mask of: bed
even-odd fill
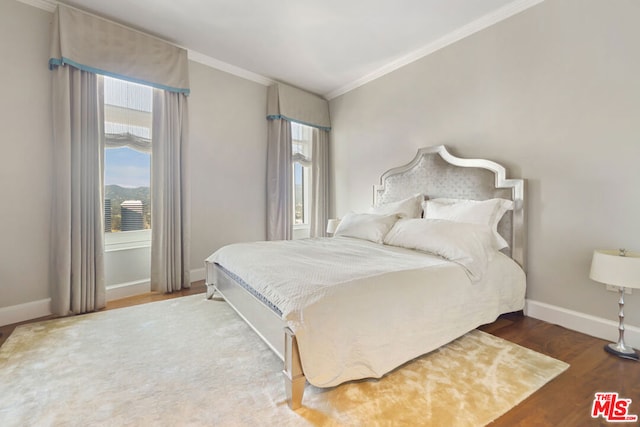
[[[506,179],[506,168],[490,160],[458,158],[442,146],[421,148],[410,163],[386,171],[374,189],[373,206],[366,212],[351,212],[345,215],[333,237],[290,241],[243,243],[228,245],[216,251],[205,261],[207,296],[226,300],[282,360],[287,402],[292,409],[300,408],[306,382],[321,387],[332,387],[347,381],[365,378],[378,378],[406,362],[440,347],[504,313],[523,310],[525,290],[525,212],[524,179]]]

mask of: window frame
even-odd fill
[[[310,214],[311,194],[312,184],[311,179],[312,155],[312,139],[313,131],[312,127],[291,121],[292,147],[293,154],[292,159],[292,206],[294,238],[309,237],[310,227]],[[302,223],[296,223],[296,165],[300,165],[302,180]],[[303,153],[305,144],[308,154],[306,157]],[[299,146],[297,151],[296,145]],[[298,139],[295,138],[299,135]]]
[[[109,252],[122,250],[151,247],[151,235],[152,231],[150,227],[149,229],[111,232],[103,231],[104,237],[105,252]],[[136,141],[145,139],[130,135],[124,140],[130,139],[130,143],[124,142],[120,144],[109,146],[106,142],[110,136],[105,133],[105,141],[104,154],[106,159],[106,153],[109,149],[125,147],[139,152],[146,153],[146,151],[135,145]],[[138,116],[136,121],[144,120],[148,121],[149,131],[151,133],[152,116],[153,113],[130,108],[133,113]],[[105,95],[104,107],[105,113],[109,110],[127,110],[126,107],[119,106],[112,104],[107,104]],[[153,88],[149,86],[131,82],[121,79],[104,76],[102,78],[115,80],[138,86],[143,86],[151,90],[151,97]],[[107,122],[112,123],[122,123],[114,120],[107,114],[105,114],[105,129]],[[149,145],[149,157],[152,151],[150,147],[152,136],[147,141]],[[151,191],[151,176],[149,176],[149,191]],[[106,191],[106,178],[103,186],[103,191]],[[146,118],[140,117],[146,114],[151,116]],[[104,172],[106,177],[106,164]],[[151,163],[148,168],[151,170]],[[150,211],[151,206],[147,207]],[[152,106],[152,98],[150,101]]]

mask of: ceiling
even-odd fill
[[[63,2],[157,36],[188,49],[190,58],[265,83],[276,80],[302,88],[330,99],[516,13],[543,0],[272,0],[69,0]],[[19,0],[28,3],[34,0]]]

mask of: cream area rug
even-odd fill
[[[381,379],[350,382],[330,389],[319,389],[307,384],[302,409],[291,411],[286,404],[281,373],[282,363],[225,302],[206,300],[202,294],[154,303],[20,326],[14,332],[0,349],[0,426],[335,426],[409,425],[414,426],[482,426],[497,418],[565,370],[567,364],[479,331],[474,331],[440,349],[407,363]]]

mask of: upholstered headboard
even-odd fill
[[[414,159],[406,165],[387,170],[381,177],[380,184],[374,187],[374,206],[404,199],[419,193],[429,198],[453,198],[479,200],[502,198],[514,201],[514,210],[506,213],[498,225],[498,231],[509,243],[509,247],[502,250],[525,269],[526,260],[525,256],[526,240],[524,179],[507,179],[505,168],[499,164],[489,160],[459,158],[449,153],[444,145],[420,148]]]

